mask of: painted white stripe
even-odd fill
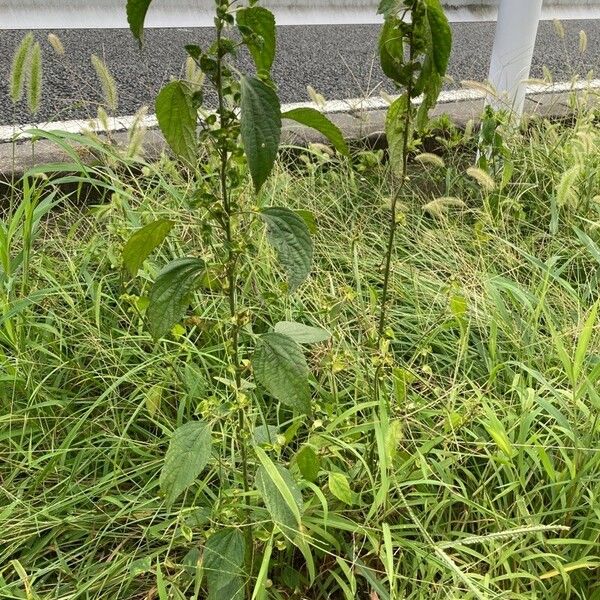
[[[0,143],[26,139],[32,136],[25,131],[37,129],[44,131],[57,131],[71,133],[93,132],[100,133],[126,131],[130,129],[136,118],[135,116],[124,116],[109,119],[109,126],[108,130],[98,119],[61,121],[33,124],[26,124],[11,126],[0,126]],[[281,108],[282,112],[299,108],[308,107],[320,110],[326,114],[338,114],[343,113],[350,114],[364,111],[385,110],[389,105],[389,101],[381,97],[370,97],[327,101],[323,107],[311,102],[283,104]],[[600,90],[600,79],[569,82],[560,82],[551,84],[535,83],[527,86],[527,95],[532,96],[543,93],[553,93],[557,94],[572,91]],[[461,90],[443,91],[439,97],[438,104],[450,104],[464,101],[485,99],[487,93],[482,89],[459,89]],[[147,115],[141,122],[147,128],[157,127],[158,123],[155,115]],[[417,98],[414,103],[419,104],[421,100]]]

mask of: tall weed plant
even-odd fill
[[[420,131],[437,132],[426,116],[439,91],[449,48],[446,20],[436,1],[383,2],[382,63],[401,91],[388,114],[389,161],[372,151],[350,153],[338,129],[315,109],[282,114],[270,72],[276,50],[274,17],[255,3],[242,7],[216,2],[215,43],[207,49],[189,46],[185,78],[167,83],[156,100],[156,114],[172,154],[146,162],[141,152],[125,153],[95,136],[34,132],[62,146],[71,163],[34,167],[11,191],[14,205],[3,219],[0,400],[3,406],[0,475],[0,596],[8,598],[246,598],[383,599],[508,598],[598,598],[598,419],[600,370],[597,290],[600,256],[596,112],[592,105],[578,104],[573,124],[538,120],[522,130],[503,129],[498,115],[488,114],[489,137],[480,141],[445,124],[434,153],[424,151]],[[294,164],[276,160],[283,118],[317,127],[336,151],[308,147]],[[141,40],[147,2],[128,2],[132,32]],[[240,74],[231,60],[242,43],[254,59],[255,72]],[[217,111],[205,107],[203,95],[211,86],[218,100]],[[101,201],[90,207],[82,203],[87,189]],[[85,165],[82,147],[101,160]],[[475,165],[476,144],[487,161]],[[412,101],[425,92],[423,109]]]

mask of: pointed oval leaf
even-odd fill
[[[239,9],[236,13],[236,20],[243,32],[250,31],[252,35],[243,35],[246,44],[252,56],[259,74],[269,75],[275,58],[276,50],[276,25],[274,15],[267,8],[256,6]]]
[[[310,413],[310,389],[308,381],[309,370],[301,348],[295,341],[284,335],[277,333],[267,333],[259,338],[252,362],[256,379],[271,395],[284,404],[304,413]]]
[[[241,82],[241,120],[240,124],[242,141],[255,189],[258,192],[270,174],[276,158],[279,146],[281,134],[281,120],[280,103],[276,93],[272,88],[258,79],[242,77]]]
[[[129,272],[132,277],[136,276],[143,263],[148,257],[164,240],[174,225],[174,222],[166,219],[160,219],[145,226],[133,233],[126,244],[123,251],[123,262],[125,267]]]
[[[149,304],[146,314],[148,327],[154,339],[158,339],[168,333],[172,327],[182,319],[189,304],[189,294],[196,288],[200,274],[204,271],[205,265],[203,261],[197,258],[183,258],[171,262],[162,270],[151,289],[149,295]]]
[[[203,568],[206,574],[209,593],[209,600],[242,600],[244,588],[242,575],[245,555],[245,549],[244,536],[239,530],[231,528],[221,530],[210,537],[206,542],[203,561]]]
[[[432,47],[432,53],[437,72],[440,77],[444,76],[446,72],[451,53],[452,45],[452,31],[440,0],[424,0],[427,7],[427,17],[431,33]]]
[[[313,108],[306,107],[290,110],[282,113],[282,118],[293,120],[301,124],[316,130],[325,136],[338,152],[345,155],[349,155],[349,149],[341,131],[334,123],[319,111]]]
[[[315,235],[317,233],[318,229],[316,217],[313,212],[303,209],[299,209],[295,211],[304,221],[311,235]]]
[[[302,475],[307,481],[313,482],[317,479],[320,469],[320,461],[318,456],[311,446],[306,445],[298,451],[295,457],[295,460]]]
[[[273,521],[285,532],[290,533],[298,531],[300,527],[301,516],[304,508],[302,495],[290,472],[285,468],[272,462],[263,450],[258,447],[257,454],[261,464],[256,473],[255,484]]]
[[[193,100],[191,90],[185,82],[179,81],[172,81],[163,87],[157,97],[155,105],[156,115],[160,129],[173,152],[190,163],[195,163],[197,154],[197,139],[196,135],[197,121],[197,112]]]
[[[401,2],[403,0],[381,0],[378,6],[377,14],[381,14],[385,17],[397,14],[397,13],[400,8]]]
[[[331,493],[337,498],[348,505],[353,505],[353,496],[348,479],[344,474],[338,473],[330,472],[328,478],[328,486]]]
[[[388,16],[385,21],[380,35],[379,42],[380,64],[385,75],[399,85],[405,85],[410,81],[413,71],[413,67],[405,61],[404,43],[402,29],[403,24],[401,20],[394,16]]]
[[[312,344],[324,342],[330,339],[331,335],[327,330],[320,328],[308,326],[300,323],[287,321],[283,321],[277,323],[274,327],[274,331],[290,337],[299,344]]]
[[[395,100],[390,106],[387,113],[385,127],[388,146],[389,158],[392,169],[396,172],[402,171],[403,159],[404,161],[405,143],[406,112],[408,109],[409,97],[405,94]]]
[[[193,421],[183,425],[174,431],[165,458],[159,481],[161,490],[169,506],[193,483],[209,461],[211,452],[211,430],[207,424],[197,421]]]
[[[144,23],[147,12],[152,0],[127,0],[126,8],[128,24],[133,35],[140,45],[141,46],[143,41]]]
[[[313,256],[313,244],[308,227],[302,216],[289,209],[281,207],[270,207],[262,210],[260,214],[267,227],[267,235],[270,243],[276,250],[279,260],[287,273],[289,289],[292,294],[308,275],[311,269]]]

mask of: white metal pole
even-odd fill
[[[522,116],[525,101],[526,87],[526,81],[529,77],[539,22],[541,17],[543,0],[500,0],[494,45],[492,53],[489,77],[489,81],[497,92],[498,96],[487,101],[496,108],[510,109],[518,117]]]

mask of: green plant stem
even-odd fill
[[[403,159],[399,185],[392,199],[391,205],[390,224],[386,249],[384,267],[384,275],[382,296],[380,308],[380,315],[378,329],[378,343],[380,344],[385,332],[388,299],[391,270],[391,264],[397,227],[397,207],[399,199],[404,189],[407,179],[408,155],[408,149],[410,138],[410,128],[413,112],[411,99],[412,89],[412,82],[407,87],[407,94],[408,98],[403,137]]]
[[[233,214],[229,193],[227,173],[228,167],[228,144],[227,137],[223,136],[219,149],[220,161],[220,182],[227,250],[227,262],[226,271],[227,275],[229,308],[231,320],[230,329],[231,358],[234,371],[236,400],[238,400],[241,387],[241,370],[239,346],[239,329],[237,299],[237,254],[234,247],[234,240],[232,220]],[[217,47],[217,66],[216,83],[218,98],[218,109],[221,133],[225,131],[228,123],[223,93],[221,40],[222,40],[223,21],[218,18],[216,27]],[[247,498],[250,489],[248,465],[248,451],[246,439],[245,418],[244,408],[239,406],[237,415],[238,419],[238,439],[241,457],[243,486],[244,492]],[[250,512],[247,506],[244,512],[245,527],[244,531],[248,556],[249,576],[252,572],[253,552],[253,538]]]
[[[381,300],[377,339],[377,350],[381,352],[381,344],[385,335],[389,289],[391,274],[391,263],[394,247],[397,228],[397,205],[407,181],[408,151],[413,113],[411,98],[413,87],[412,78],[406,87],[407,103],[403,134],[403,142],[402,165],[400,176],[400,182],[392,198],[389,230],[384,261],[384,272],[382,296]],[[370,438],[367,462],[372,473],[375,466],[375,452],[376,440],[374,423]],[[383,356],[375,371],[373,384],[375,400],[380,401],[380,386],[379,381],[384,363]],[[413,37],[412,31],[409,38],[410,60],[414,58]],[[382,412],[384,407],[380,407],[380,417]],[[374,420],[378,418],[374,413]]]

